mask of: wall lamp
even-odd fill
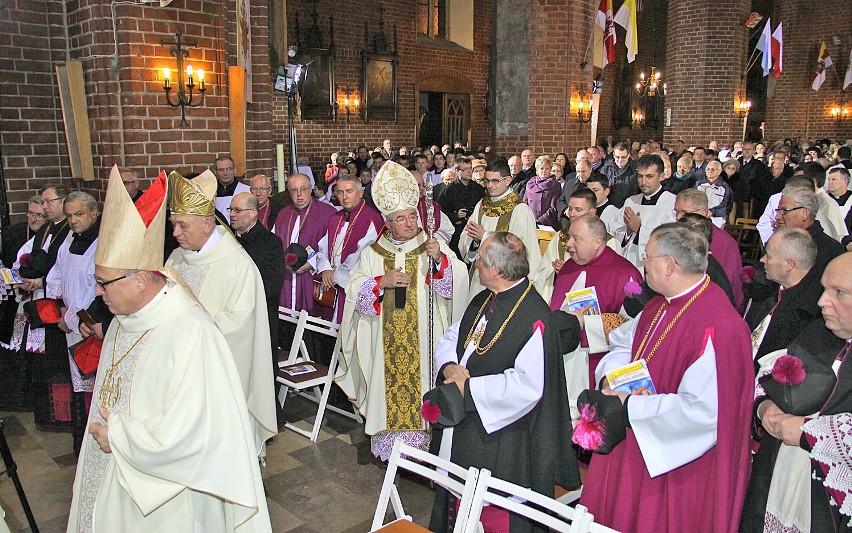
[[[347,86],[345,86],[338,89],[343,95],[343,99],[338,101],[338,109],[345,111],[346,117],[346,121],[349,122],[351,115],[358,113],[359,104],[359,100],[354,91]]]
[[[580,91],[579,96],[579,100],[577,106],[577,111],[578,121],[582,124],[590,122],[592,118],[593,104],[591,95],[586,94],[585,91]]]
[[[752,104],[749,100],[741,100],[737,106],[736,113],[737,117],[741,119],[745,118],[749,115]]]
[[[641,109],[635,109],[632,113],[632,124],[635,126],[640,127],[645,125],[645,116]]]
[[[170,45],[169,52],[175,57],[176,63],[177,83],[176,98],[173,104],[170,94],[173,89],[171,77],[171,69],[163,68],[164,87],[167,104],[171,107],[179,107],[181,115],[180,127],[185,127],[189,125],[185,117],[185,108],[190,107],[198,107],[203,103],[205,91],[204,73],[202,69],[194,71],[192,66],[187,64],[184,70],[184,61],[189,55],[189,51],[186,46],[196,46],[196,42],[183,40],[180,32],[175,34],[175,41],[161,41],[161,45]],[[197,86],[198,94],[192,94]]]

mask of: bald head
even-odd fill
[[[818,303],[821,308],[826,327],[841,339],[847,340],[852,339],[852,252],[846,252],[833,260],[828,264],[822,277],[823,293]]]
[[[250,192],[236,194],[232,199],[230,207],[230,220],[232,229],[239,234],[248,230],[258,221],[258,208],[259,206],[257,198]]]

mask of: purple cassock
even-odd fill
[[[738,311],[742,311],[744,297],[742,289],[742,281],[740,277],[740,273],[743,268],[739,245],[735,239],[725,231],[713,225],[712,242],[710,248],[711,253],[720,264],[727,275],[731,285],[735,306]]]
[[[556,278],[550,306],[552,310],[559,310],[564,302],[566,293],[570,291],[582,272],[586,272],[585,287],[595,287],[601,313],[620,313],[625,297],[625,286],[631,281],[641,284],[643,280],[640,272],[634,265],[607,246],[603,250],[599,256],[585,265],[580,266],[571,260],[566,261]],[[595,369],[605,352],[589,354],[589,388],[595,388],[595,380],[594,375]],[[589,347],[585,329],[582,333],[581,346]]]
[[[309,246],[316,252],[319,248],[319,242],[326,233],[331,217],[336,213],[335,208],[328,204],[312,199],[308,206],[303,209],[297,209],[291,204],[280,211],[275,221],[274,232],[281,239],[285,250],[293,240],[295,235],[295,242],[305,247]],[[286,272],[280,296],[280,305],[298,311],[305,309],[310,315],[330,319],[332,310],[322,313],[326,309],[316,305],[313,299],[313,284],[314,276],[309,272],[295,275],[291,272]],[[295,284],[295,303],[293,296]]]
[[[363,200],[348,213],[344,209],[333,214],[326,227],[327,245],[329,261],[334,265],[345,271],[345,277],[347,281],[351,270],[357,262],[359,251],[376,240],[381,234],[385,226],[385,220],[378,210],[368,205]],[[338,290],[334,321],[339,324],[342,320],[345,301],[345,287],[338,282]],[[342,248],[339,259],[334,251],[339,249],[342,241]],[[336,275],[335,282],[341,278]],[[369,243],[364,239],[368,237]]]
[[[617,350],[617,364],[639,358],[645,359],[657,393],[651,396],[632,396],[627,406],[630,424],[626,438],[608,454],[593,454],[580,501],[595,516],[595,521],[622,532],[649,532],[737,533],[750,470],[750,449],[754,374],[750,333],[723,291],[705,279],[701,284],[670,300],[658,295],[646,305],[635,326],[635,335],[623,339],[630,344],[615,346],[601,364],[607,363]]]

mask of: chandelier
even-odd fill
[[[661,92],[664,97],[667,90],[667,84],[663,82],[661,72],[653,66],[651,68],[651,74],[646,76],[646,74],[643,70],[640,74],[640,80],[636,84],[637,93],[641,96],[647,96],[652,97],[657,96]]]

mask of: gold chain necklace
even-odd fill
[[[700,288],[686,303],[678,312],[672,320],[668,324],[645,359],[646,363],[649,362],[664,339],[684,312],[703,292],[709,285],[710,279],[705,274],[705,280]],[[647,341],[663,311],[668,307],[668,303],[664,303],[660,308],[654,317],[635,354],[632,361],[637,361],[642,353]]]
[[[106,407],[113,407],[118,401],[121,395],[120,391],[121,377],[115,378],[116,369],[123,361],[134,349],[148,333],[151,330],[146,330],[118,360],[115,359],[118,335],[119,337],[121,330],[120,324],[115,335],[111,361],[109,370],[99,393],[98,397],[102,405]]]
[[[479,342],[484,334],[485,327],[476,327],[486,306],[492,297],[487,298],[479,310],[473,323],[474,327],[470,330],[465,343],[465,347],[469,345],[471,341],[475,341],[476,345],[476,353],[481,356],[491,349],[495,343],[500,337],[506,326],[532,288],[532,283],[530,282],[518,301],[514,306],[510,313],[492,339],[485,347],[479,348]],[[496,300],[496,295],[492,293],[492,295]]]

